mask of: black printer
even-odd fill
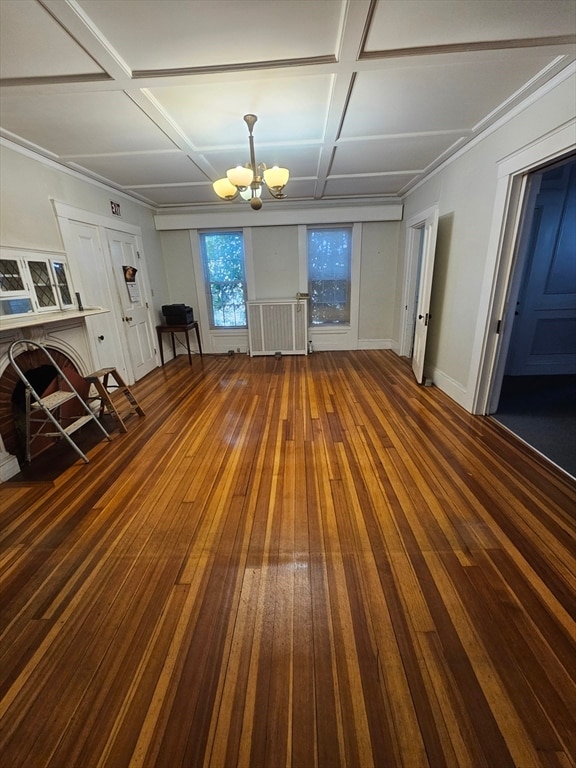
[[[162,313],[166,320],[166,325],[187,325],[194,322],[193,312],[193,308],[184,304],[162,305]]]

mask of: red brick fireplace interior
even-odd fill
[[[25,445],[25,385],[10,363],[0,377],[0,430],[6,450],[20,460],[24,459]],[[39,396],[45,396],[58,389],[69,389],[65,382],[58,382],[58,372],[41,350],[24,351],[16,357],[16,361],[30,383]],[[90,387],[82,377],[73,361],[60,350],[49,348],[50,353],[57,364],[64,372],[80,395],[85,398]],[[32,459],[54,444],[55,439],[51,438],[38,437],[31,444]],[[62,415],[75,416],[79,415],[84,411],[76,399],[62,404]],[[50,430],[47,424],[43,431]]]

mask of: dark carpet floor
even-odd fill
[[[576,478],[576,376],[563,376],[505,376],[497,412],[491,415],[499,422],[567,472]]]

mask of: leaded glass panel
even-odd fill
[[[53,307],[57,305],[53,287],[51,283],[47,262],[41,261],[29,261],[28,264],[39,307],[44,308]]]
[[[69,286],[64,263],[53,261],[52,264],[61,301],[64,306],[73,304]]]
[[[20,271],[18,263],[16,260],[8,259],[0,259],[0,289],[5,292],[14,291],[21,291],[25,289],[24,283]]]

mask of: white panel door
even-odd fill
[[[125,380],[128,376],[128,368],[123,352],[121,335],[118,328],[119,322],[115,290],[111,291],[107,278],[106,261],[103,256],[98,227],[68,220],[60,222],[66,251],[69,255],[69,263],[73,276],[73,281],[80,294],[83,307],[104,307],[108,312],[92,316],[87,316],[85,320],[95,369],[114,366]]]
[[[424,368],[426,344],[430,317],[430,302],[434,265],[438,220],[438,209],[434,208],[427,216],[423,224],[422,256],[418,294],[418,300],[415,325],[412,364],[413,371],[418,382],[422,384],[424,377]]]
[[[147,288],[145,276],[145,266],[138,251],[136,236],[130,234],[106,229],[106,233],[114,278],[122,312],[122,325],[124,329],[126,341],[125,350],[131,361],[134,380],[138,380],[157,367],[154,334],[147,297]]]

